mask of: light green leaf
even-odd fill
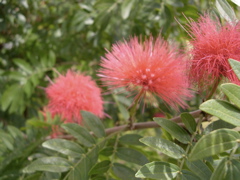
[[[193,172],[202,180],[209,180],[211,176],[212,173],[208,166],[202,161],[200,160],[195,161],[191,162],[187,161],[187,163],[186,163],[189,169]]]
[[[122,144],[133,145],[138,145],[142,146],[143,145],[139,140],[141,137],[142,139],[142,136],[138,134],[127,134],[125,135],[120,138],[119,137],[119,142],[124,143]]]
[[[193,116],[190,114],[186,112],[181,114],[181,118],[188,131],[191,133],[194,133],[196,130],[196,122]]]
[[[132,8],[135,2],[135,0],[124,0],[121,7],[121,15],[123,19],[127,19],[128,18]]]
[[[23,170],[24,173],[32,173],[36,171],[40,171],[55,172],[64,172],[68,171],[71,167],[71,166],[70,162],[63,158],[59,157],[44,157],[36,160],[31,163],[26,167]]]
[[[218,154],[227,150],[231,149],[237,145],[237,140],[240,139],[240,135],[236,131],[228,129],[220,129],[218,130],[212,131],[212,132],[208,134],[203,136],[194,146],[190,154],[189,155],[189,160],[192,161],[200,159],[214,155]]]
[[[79,143],[80,143],[87,147],[92,147],[95,142],[95,141],[91,134],[84,128],[77,124],[72,123],[68,123],[66,124],[62,124],[61,126],[64,130],[72,135],[76,138],[78,139]]]
[[[13,60],[14,63],[20,68],[27,73],[30,74],[32,73],[33,69],[29,63],[28,64],[26,60],[16,58],[16,59]]]
[[[164,162],[152,162],[147,164],[146,164],[137,172],[135,176],[139,178],[145,178],[158,179],[171,180],[175,178],[179,172],[179,167],[173,164]]]
[[[237,75],[238,79],[240,79],[240,62],[233,59],[229,59],[229,62],[232,68],[236,75]]]
[[[234,180],[239,179],[240,171],[240,162],[234,159],[233,160],[229,160],[226,158],[224,158],[215,169],[211,177],[211,180],[220,180],[218,179],[225,180]]]
[[[106,172],[107,172],[110,167],[111,161],[107,160],[103,160],[105,161],[102,161],[98,163],[90,170],[89,175],[98,174],[102,174]]]
[[[105,130],[104,126],[102,122],[98,117],[91,113],[86,111],[81,111],[81,114],[83,119],[86,124],[94,134],[98,137],[102,137],[106,136],[105,131]]]
[[[11,86],[6,89],[3,94],[1,98],[1,103],[3,112],[4,111],[8,110],[7,109],[11,104],[14,100],[14,94],[16,94],[19,90],[19,85],[17,84],[15,84]]]
[[[141,165],[148,163],[148,160],[145,155],[144,155],[140,152],[136,150],[130,148],[120,147],[122,148],[118,148],[116,154],[117,157],[128,162],[130,162]]]
[[[232,8],[226,0],[216,0],[216,6],[221,16],[229,22],[231,22],[232,23],[237,21],[237,19],[233,9]]]
[[[181,147],[176,144],[172,142],[161,138],[155,137],[145,137],[141,139],[140,140],[140,141],[148,146],[152,147],[169,156],[176,159],[180,159],[184,156],[185,152]]]
[[[41,145],[44,147],[61,153],[72,157],[81,157],[81,154],[85,153],[81,146],[71,141],[63,139],[51,139],[46,141]]]
[[[136,180],[139,179],[135,177],[135,171],[128,167],[122,164],[116,163],[114,163],[113,166],[112,171],[113,169],[114,174],[119,178],[123,180]]]
[[[240,110],[231,104],[227,102],[219,100],[209,100],[200,105],[200,109],[223,120],[236,126],[240,126],[240,118],[239,113],[240,115]]]
[[[170,120],[162,118],[153,118],[153,120],[157,123],[169,133],[175,138],[179,141],[185,144],[189,143],[191,138],[189,134],[188,134],[186,130],[185,130],[177,124],[174,122]]]
[[[234,103],[234,104],[240,108],[240,86],[239,86],[235,84],[229,83],[225,83],[227,84],[223,84],[222,83],[221,88],[223,91],[228,97],[230,101]]]

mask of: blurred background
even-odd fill
[[[151,35],[156,36],[161,35],[170,42],[177,43],[181,46],[185,45],[189,38],[186,32],[179,24],[186,26],[187,22],[187,18],[196,20],[201,13],[206,12],[216,13],[214,1],[196,0],[96,0],[33,0],[0,0],[0,118],[1,126],[9,124],[19,127],[24,126],[26,120],[39,116],[39,111],[42,111],[47,102],[44,89],[49,83],[49,79],[53,79],[58,76],[57,72],[64,73],[69,69],[82,72],[93,77],[100,84],[96,75],[99,67],[99,61],[106,51],[106,49],[110,50],[113,43],[127,39],[132,36],[141,36],[143,37]],[[122,114],[126,113],[126,108],[130,105],[131,101],[123,95],[105,95],[103,99],[111,104],[105,103],[105,111],[112,117],[119,118],[114,111],[111,102],[116,101]],[[159,112],[152,107],[144,116],[152,115]],[[230,2],[233,8],[237,7]],[[122,118],[127,119],[127,114]],[[193,102],[197,106],[199,102]]]

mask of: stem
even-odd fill
[[[214,84],[214,85],[211,91],[208,95],[206,99],[207,100],[211,99],[211,98],[215,92],[217,88],[219,83],[221,80],[221,78],[218,78]]]
[[[129,130],[135,130],[151,128],[158,128],[160,127],[156,122],[152,121],[148,122],[134,123],[133,122],[132,129]],[[110,135],[114,133],[118,133],[120,131],[128,131],[129,129],[129,125],[122,125],[120,126],[116,126],[111,128],[105,129],[105,131],[106,135]],[[182,117],[178,116],[168,120],[178,123],[180,126],[184,127],[184,125],[185,124],[181,123],[181,118]],[[198,117],[202,112],[201,110],[191,111],[190,113],[194,118]],[[59,136],[59,138],[70,139],[74,138],[73,137],[69,135],[65,135],[63,136]],[[91,134],[93,134],[92,131]]]
[[[133,124],[135,119],[136,109],[137,111],[137,106],[141,96],[142,96],[143,91],[142,89],[136,97],[133,103],[130,107],[129,112],[129,116],[130,114],[128,121],[128,125],[129,129],[133,129],[134,128]]]
[[[188,154],[192,146],[192,142],[193,142],[198,132],[200,132],[202,121],[203,123],[203,118],[201,118],[197,123],[196,130],[192,135],[189,143],[186,149],[186,155],[189,155]],[[179,172],[181,173],[183,167],[186,160],[187,160],[187,156],[184,156],[186,157],[183,157],[182,162],[181,160],[180,168]],[[179,175],[178,178],[179,180]]]

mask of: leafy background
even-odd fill
[[[99,60],[113,43],[135,36],[145,37],[151,35],[155,37],[161,34],[167,41],[177,43],[181,48],[187,45],[189,37],[187,33],[180,25],[186,26],[187,18],[197,20],[200,14],[210,12],[219,16],[225,22],[226,16],[221,16],[225,12],[230,19],[238,18],[238,6],[231,1],[177,0],[72,0],[67,1],[59,0],[19,0],[0,0],[0,7],[0,128],[0,179],[8,180],[15,179],[91,179],[95,180],[108,179],[139,179],[143,178],[154,179],[171,179],[175,178],[184,179],[234,179],[237,175],[240,168],[239,157],[239,133],[234,128],[239,126],[239,86],[231,84],[223,84],[215,97],[223,97],[223,92],[233,104],[220,100],[210,100],[201,105],[200,109],[216,117],[203,116],[199,119],[208,118],[210,122],[203,124],[204,129],[200,130],[201,123],[195,123],[199,120],[186,112],[182,114],[177,123],[160,118],[154,118],[155,122],[163,128],[148,129],[126,132],[121,131],[108,135],[103,129],[112,127],[117,124],[125,124],[129,116],[127,109],[132,102],[132,98],[126,98],[127,95],[111,94],[104,95],[105,105],[105,112],[112,118],[106,118],[102,121],[87,112],[81,112],[89,129],[73,124],[63,124],[62,127],[69,135],[61,139],[48,139],[51,132],[51,125],[60,123],[58,118],[51,119],[49,114],[43,115],[43,110],[47,103],[44,91],[44,87],[48,86],[49,80],[58,76],[58,72],[63,73],[70,69],[82,71],[97,80],[96,73],[99,67]],[[160,101],[155,108],[147,106],[143,114],[140,107],[137,114],[138,121],[151,121],[153,116],[159,112],[158,105],[170,119],[179,113],[174,112],[163,105]],[[202,102],[201,97],[197,96],[189,102],[190,107],[187,111],[197,110]],[[239,70],[239,64],[233,62],[232,67]],[[216,1],[223,10],[216,8]],[[176,123],[184,124],[184,129]],[[217,109],[224,113],[219,115]],[[166,151],[169,147],[175,149]],[[90,131],[96,135],[93,137]]]

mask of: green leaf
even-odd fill
[[[79,143],[80,143],[87,147],[92,147],[95,142],[94,138],[91,135],[86,129],[77,124],[72,123],[68,123],[66,124],[62,124],[61,126],[64,130],[72,135],[76,138],[78,139]]]
[[[236,126],[240,126],[240,118],[239,113],[240,115],[240,110],[231,104],[227,102],[219,100],[209,100],[200,105],[200,109],[223,120]]]
[[[234,159],[233,160],[229,160],[226,158],[224,158],[215,169],[211,177],[211,180],[220,180],[218,179],[225,180],[234,180],[239,179],[240,171],[240,162]]]
[[[187,163],[186,163],[188,168],[193,172],[202,180],[209,180],[211,176],[212,173],[208,166],[203,162],[200,160],[195,161],[191,162],[187,161]]]
[[[107,172],[110,167],[111,162],[109,160],[105,160],[103,161],[98,163],[94,166],[93,167],[89,173],[89,175],[98,174],[102,174],[106,172]]]
[[[106,136],[105,131],[105,130],[104,126],[102,122],[98,117],[91,113],[86,111],[81,111],[81,114],[83,119],[86,124],[94,134],[98,137],[102,137]]]
[[[138,145],[142,146],[143,145],[139,140],[141,137],[142,139],[142,136],[138,134],[127,134],[125,135],[120,138],[119,137],[119,142],[124,143],[122,144],[133,145]]]
[[[228,97],[230,101],[234,103],[234,104],[240,108],[240,86],[239,86],[235,84],[229,83],[225,83],[227,84],[223,84],[222,83],[221,88],[223,91]]]
[[[183,170],[182,169],[181,173],[180,177],[181,175],[181,180],[202,180],[200,178],[193,173],[187,170]]]
[[[172,142],[161,138],[155,137],[145,137],[141,139],[140,140],[140,141],[148,146],[152,147],[169,156],[176,159],[181,159],[185,154],[185,152],[181,147],[176,144]]]
[[[123,180],[136,180],[139,179],[135,177],[135,171],[128,167],[122,164],[116,163],[114,163],[113,166],[112,171],[113,169],[114,174],[119,178]]]
[[[104,148],[100,153],[101,155],[106,156],[111,156],[113,154],[114,148],[111,146]]]
[[[190,154],[189,155],[189,160],[192,161],[200,159],[214,155],[218,154],[227,150],[231,149],[237,145],[237,141],[240,137],[240,135],[236,131],[228,129],[221,129],[213,131],[212,132],[206,135],[202,136],[202,137],[194,146]]]
[[[240,62],[233,59],[229,59],[229,62],[233,70],[237,76],[240,81]]]
[[[3,112],[4,111],[8,110],[7,109],[11,104],[14,100],[14,94],[16,94],[17,93],[19,89],[19,85],[17,84],[15,84],[11,86],[6,89],[3,94],[1,98],[1,103]]]
[[[204,130],[205,135],[206,134],[210,133],[210,132],[215,130],[224,128],[231,129],[235,128],[237,126],[235,126],[231,124],[221,120],[216,120],[218,121],[214,121],[207,126]]]
[[[147,178],[158,179],[171,180],[175,178],[179,172],[179,167],[173,164],[164,162],[152,162],[147,164],[146,164],[137,172],[135,176],[139,178]]]
[[[94,146],[87,154],[86,156],[82,156],[82,158],[78,161],[74,167],[72,167],[68,174],[65,176],[64,180],[70,180],[87,179],[85,180],[90,179],[89,176],[89,172],[92,167],[96,164],[98,157],[99,150],[98,146]]]
[[[188,131],[191,133],[194,133],[196,130],[196,122],[193,116],[190,114],[186,112],[181,114],[181,118]]]
[[[5,144],[6,147],[11,151],[15,150],[14,149],[14,140],[12,136],[11,136],[7,133],[2,130],[0,130],[0,138],[2,141],[3,142],[0,141],[1,143]]]
[[[31,163],[26,167],[23,170],[24,173],[32,173],[36,171],[40,171],[55,172],[64,172],[68,171],[71,167],[71,166],[70,162],[63,158],[59,157],[44,157],[36,160]]]
[[[157,123],[169,133],[175,138],[179,141],[185,144],[189,143],[191,139],[190,135],[188,134],[186,130],[185,130],[177,124],[174,122],[173,122],[170,120],[162,118],[153,118],[153,120]]]
[[[236,16],[233,9],[232,8],[226,0],[216,0],[216,6],[221,16],[229,22],[236,22],[237,20]]]
[[[148,160],[145,155],[144,155],[140,152],[136,150],[130,148],[120,147],[122,148],[118,148],[116,154],[117,157],[128,162],[130,162],[141,165],[148,163]]]
[[[51,139],[46,141],[41,145],[44,147],[61,153],[72,157],[81,157],[81,156],[84,152],[84,151],[81,146],[71,141],[63,139]]]
[[[121,7],[121,15],[123,19],[127,19],[128,18],[132,8],[135,2],[135,0],[124,0]]]
[[[29,65],[31,64],[28,64],[26,60],[16,58],[16,59],[13,60],[14,63],[20,68],[24,71],[28,73],[29,74],[31,74],[33,72],[33,68]]]

